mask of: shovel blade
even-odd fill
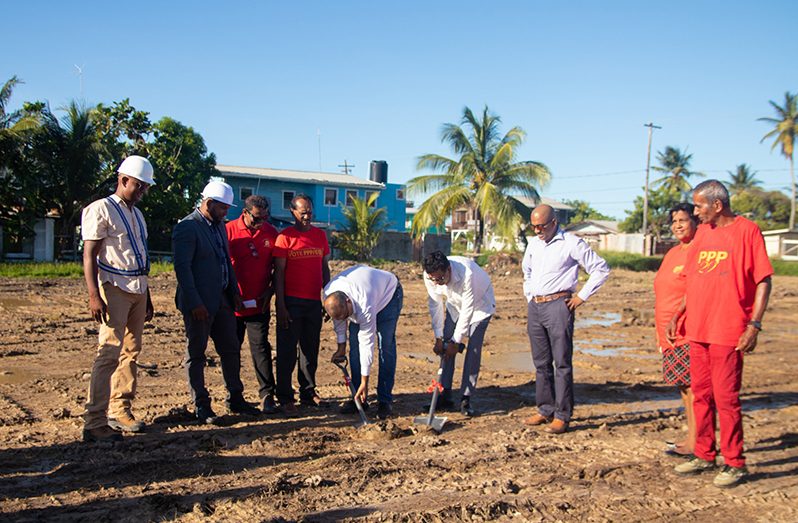
[[[440,417],[434,416],[431,421],[428,415],[418,416],[414,418],[414,424],[426,425],[430,427],[434,430],[439,433],[441,432],[444,426],[447,421],[447,417]]]

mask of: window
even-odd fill
[[[404,190],[402,189],[397,189],[396,192],[396,200],[404,200]]]
[[[240,187],[239,192],[239,197],[241,201],[243,201],[247,198],[252,195],[254,191],[252,187]]]
[[[334,188],[325,188],[324,199],[324,206],[337,206],[338,202],[338,190]]]
[[[348,206],[352,206],[352,199],[358,197],[358,192],[355,190],[347,190],[346,193],[346,205]]]
[[[379,196],[379,192],[377,191],[367,191],[366,194],[366,198],[367,200],[374,194],[378,194]],[[378,198],[374,200],[370,206],[371,207],[376,207],[376,205]]]
[[[282,208],[287,210],[291,210],[291,203],[295,195],[295,191],[283,191],[282,194],[283,197]]]

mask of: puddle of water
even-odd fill
[[[577,317],[575,320],[575,327],[576,329],[594,326],[602,326],[607,327],[620,322],[622,314],[614,312],[607,312],[605,313],[596,313],[588,317]]]
[[[581,347],[579,344],[575,344],[575,350],[579,352],[599,357],[613,357],[622,356],[641,359],[660,359],[660,354],[643,354],[633,353],[629,351],[639,350],[635,347],[628,347],[622,346],[618,347],[596,348]]]
[[[23,383],[30,380],[34,377],[32,373],[25,371],[14,370],[14,371],[4,370],[0,372],[0,384],[18,384]]]

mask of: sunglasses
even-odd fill
[[[255,216],[250,210],[246,210],[247,213],[250,217],[253,223],[256,224],[262,223],[266,221],[268,217],[269,216]]]
[[[541,224],[530,224],[530,225],[533,229],[534,230],[543,230],[547,228],[547,227],[555,220],[553,219]]]

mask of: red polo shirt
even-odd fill
[[[312,226],[308,231],[303,232],[298,230],[293,225],[283,230],[278,236],[274,256],[280,258],[286,258],[285,280],[284,291],[286,296],[312,300],[320,300],[323,285],[322,262],[324,257],[330,255],[330,250],[325,231]]]
[[[250,316],[260,313],[264,305],[263,295],[271,283],[272,263],[272,255],[278,232],[271,224],[265,222],[255,231],[250,230],[244,222],[243,215],[237,219],[227,223],[226,228],[232,265],[238,282],[239,291],[242,297],[242,301],[256,300],[256,307],[243,308],[240,312],[236,312],[236,316]]]

